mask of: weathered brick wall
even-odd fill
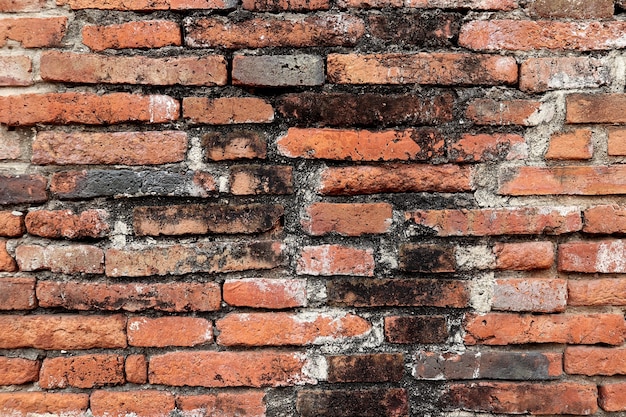
[[[609,0],[60,0],[0,0],[0,417],[43,415],[96,416],[350,417],[453,416],[519,414],[615,416],[626,410],[626,307],[626,164],[626,75],[626,10]]]

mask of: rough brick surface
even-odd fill
[[[76,214],[69,210],[59,210],[55,211],[41,210],[29,212],[25,217],[26,228],[29,234],[53,239],[60,238],[74,239],[89,238],[98,238],[106,236],[109,232],[110,228],[107,222],[108,218],[108,213],[103,210],[89,210]]]
[[[90,407],[95,417],[122,416],[133,414],[139,417],[166,417],[175,409],[175,397],[170,393],[154,390],[132,391],[109,391],[99,390],[92,393],[90,397]]]
[[[29,271],[48,270],[67,274],[78,273],[95,274],[104,272],[104,253],[100,248],[90,245],[74,245],[70,246],[50,245],[45,247],[37,245],[20,245],[16,250],[16,259],[21,271]]]
[[[557,279],[551,279],[533,278],[527,279],[519,278],[504,278],[496,280],[492,302],[492,310],[511,311],[550,312],[559,312],[564,311],[568,302],[568,284],[565,280]]]
[[[39,373],[40,365],[39,361],[17,358],[0,357],[0,385],[19,385],[37,381],[39,378]]]
[[[6,45],[8,41],[13,41],[18,42],[25,48],[30,48],[53,47],[61,46],[61,41],[65,33],[68,19],[65,17],[23,17],[19,18],[0,18],[0,46]]]
[[[125,383],[124,372],[124,362],[123,357],[116,355],[104,355],[84,355],[68,358],[61,357],[55,358],[48,358],[43,361],[39,381],[39,385],[43,388],[50,389],[71,387],[84,388],[90,388],[108,385],[117,385]]]
[[[89,394],[61,393],[35,392],[17,392],[13,393],[5,392],[0,394],[0,412],[7,415],[14,415],[21,416],[41,414],[54,414],[79,415],[85,413],[89,406]]]
[[[183,100],[183,111],[184,117],[188,118],[194,123],[220,125],[250,123],[271,123],[274,118],[274,112],[272,106],[266,101],[262,99],[253,97],[247,97],[219,98],[211,99],[199,97],[188,97]]]
[[[246,86],[269,87],[304,86],[314,86],[323,84],[325,79],[324,72],[324,63],[321,56],[308,55],[256,56],[237,55],[233,58],[232,69],[233,84]]]
[[[306,281],[299,279],[276,279],[254,278],[245,278],[243,279],[234,279],[225,281],[223,285],[223,298],[225,302],[232,306],[238,306],[260,308],[278,309],[307,306],[307,296]]]
[[[5,277],[0,279],[0,310],[30,310],[37,307],[37,301],[35,295],[35,279],[27,277]]]
[[[358,236],[364,234],[368,234],[385,233],[390,228],[392,220],[392,206],[383,203],[363,204],[349,204],[315,203],[306,210],[310,220],[302,220],[302,224],[305,229],[313,235],[323,235],[331,233],[336,233],[349,236]]]
[[[297,263],[297,273],[301,275],[319,275],[323,276],[342,275],[373,276],[375,265],[372,249],[360,249],[352,247],[337,245],[324,245],[322,246],[311,246],[303,248]]]
[[[201,414],[218,415],[226,417],[260,417],[265,415],[266,411],[266,406],[264,402],[265,394],[261,391],[245,390],[231,393],[227,392],[223,392],[216,394],[193,395],[177,396],[176,400],[177,408],[182,411],[184,416]]]
[[[308,390],[299,392],[296,406],[301,416],[306,417],[354,417],[358,416],[369,417],[379,416],[390,417],[403,417],[408,415],[409,403],[407,390],[397,388],[387,389],[345,390]]]
[[[144,21],[130,22],[117,25],[108,25],[104,26],[88,25],[84,26],[82,32],[82,40],[84,44],[94,51],[100,51],[108,49],[141,48],[156,48],[168,46],[179,46],[182,42],[182,38],[180,26],[176,22],[161,20],[154,20],[152,21]]]

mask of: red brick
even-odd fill
[[[344,7],[369,8],[380,8],[391,7],[398,8],[402,7],[419,8],[447,8],[451,9],[464,8],[483,10],[500,10],[509,11],[518,8],[517,0],[407,0],[340,0],[339,4]]]
[[[130,10],[143,11],[168,10],[212,9],[230,9],[235,7],[237,3],[232,0],[129,0],[57,0],[57,2],[63,1],[69,4],[70,8],[75,10],[82,9],[116,10],[125,11]]]
[[[185,205],[151,206],[136,207],[133,211],[133,226],[136,234],[142,236],[201,234],[242,234],[263,233],[279,227],[284,213],[283,206],[254,204],[248,205],[222,205],[212,204],[208,205],[189,204]]]
[[[0,205],[4,205],[30,203],[42,203],[48,201],[48,196],[46,191],[47,185],[47,179],[39,175],[24,175],[0,175]]]
[[[75,92],[59,93],[27,94],[0,97],[0,123],[16,126],[28,126],[43,123],[60,124],[77,123],[95,125],[120,123],[134,121],[154,123],[161,123],[176,120],[179,114],[179,102],[169,96],[159,95],[144,96],[125,93],[112,93],[100,96],[92,93]]]
[[[615,233],[626,233],[626,208],[616,205],[602,205],[589,208],[584,211],[584,224],[583,231],[586,233],[610,234]]]
[[[550,57],[548,58],[529,58],[522,63],[520,70],[520,89],[525,92],[534,93],[563,89],[597,88],[611,83],[612,79],[610,68],[603,60],[585,57]],[[594,4],[589,2],[577,4]]]
[[[265,393],[261,391],[244,390],[235,392],[221,392],[213,394],[177,396],[176,401],[177,407],[182,413],[183,417],[202,416],[200,415],[227,417],[262,417],[266,415],[266,406],[264,402]]]
[[[626,392],[626,383],[620,382],[605,384],[599,386],[599,404],[602,409],[609,412],[626,411],[626,397],[623,392]]]
[[[485,315],[470,314],[466,316],[464,327],[466,332],[465,341],[467,345],[481,344],[490,345],[496,345],[540,343],[595,344],[600,343],[619,345],[624,341],[625,327],[624,317],[620,314],[568,314],[540,315],[497,313],[490,313]]]
[[[4,392],[0,394],[0,414],[14,417],[25,417],[35,415],[47,414],[66,415],[73,415],[82,416],[87,410],[89,406],[89,394],[60,393],[34,392]]]
[[[373,276],[375,267],[375,262],[372,249],[360,249],[353,247],[338,245],[322,245],[318,246],[306,246],[302,248],[297,264],[296,269],[297,274],[302,275],[330,276],[335,275]]]
[[[626,279],[622,278],[607,278],[601,279],[568,280],[568,305],[577,306],[626,306]]]
[[[330,0],[242,0],[242,5],[245,10],[263,12],[298,11],[328,10],[330,7]]]
[[[120,315],[108,316],[50,315],[36,315],[24,316],[2,315],[0,319],[0,349],[34,348],[48,350],[64,350],[106,348],[123,348],[127,347],[125,331],[126,318]]]
[[[45,4],[45,0],[3,0],[0,4],[0,12],[4,13],[21,12],[33,12],[42,10]]]
[[[544,157],[549,160],[587,160],[592,158],[593,154],[593,146],[591,141],[592,137],[592,131],[588,129],[579,129],[574,131],[555,134],[551,136],[549,147]]]
[[[338,167],[326,168],[321,175],[321,184],[319,188],[320,193],[326,195],[349,195],[387,193],[425,192],[460,192],[472,190],[471,177],[471,169],[454,165],[421,165],[417,164],[405,165],[370,166]]]
[[[548,269],[553,266],[555,258],[555,249],[552,242],[523,242],[521,243],[497,243],[494,247],[494,252],[496,256],[496,268],[503,270],[525,270]]]
[[[16,248],[16,259],[21,271],[29,271],[48,270],[68,274],[80,273],[95,274],[104,273],[104,252],[99,247],[88,245],[73,245],[69,246],[51,245],[46,246],[32,245],[21,245]]]
[[[135,354],[131,355],[128,355],[125,360],[124,371],[127,383],[142,384],[147,383],[148,363],[145,356],[140,354]]]
[[[150,20],[146,21],[134,21],[116,25],[96,26],[98,25],[87,25],[83,27],[82,34],[82,42],[92,50],[97,51],[102,51],[106,49],[147,48],[157,48],[169,46],[180,46],[182,43],[182,36],[180,27],[177,22],[161,20]]]
[[[70,210],[42,210],[32,211],[28,213],[25,219],[26,227],[29,234],[53,239],[60,238],[74,239],[87,238],[98,238],[107,236],[109,231],[108,218],[108,212],[98,209],[84,211],[79,214],[75,214]]]
[[[517,82],[518,68],[514,59],[510,57],[457,53],[427,53],[409,54],[394,53],[369,55],[353,54],[330,54],[327,59],[327,72],[329,82],[340,84],[416,84],[457,85],[492,85],[513,84]]]
[[[29,310],[37,307],[37,303],[35,295],[35,287],[36,279],[28,277],[4,277],[0,279],[0,310]]]
[[[298,307],[302,307],[307,305],[307,298],[306,281],[301,279],[295,279],[287,278],[283,279],[277,278],[243,278],[239,279],[230,279],[225,281],[223,285],[223,297],[225,302],[232,306],[237,306],[258,308],[279,309]]]
[[[186,283],[182,282],[162,283],[114,283],[41,281],[37,285],[37,296],[40,307],[59,307],[71,310],[102,310],[109,311],[122,310],[134,312],[149,309],[171,312],[204,311],[215,311],[220,309],[220,289],[218,284],[213,282],[205,283]]]
[[[15,259],[8,252],[6,248],[6,240],[0,238],[0,272],[12,272],[17,271],[18,268]]]
[[[326,359],[328,366],[328,375],[327,382],[332,383],[365,382],[398,382],[404,377],[404,355],[400,353],[379,353],[375,354],[348,355],[336,356],[327,356]]]
[[[391,343],[404,344],[445,344],[449,337],[447,324],[445,316],[432,316],[388,316],[384,318],[384,328],[386,340]]]
[[[605,240],[604,241],[586,242],[578,242],[566,243],[559,245],[559,250],[558,267],[560,271],[591,273],[621,273],[626,272],[626,259],[625,261],[626,247],[623,240]]]
[[[7,385],[19,385],[37,381],[39,377],[40,362],[36,360],[31,360],[19,358],[0,357],[0,386]]]
[[[226,60],[223,56],[183,57],[152,58],[140,56],[106,56],[94,54],[85,54],[66,52],[46,51],[41,55],[40,71],[43,80],[57,82],[98,84],[138,84],[161,85],[184,85],[205,86],[224,85],[227,80]]]
[[[626,123],[626,117],[622,114],[626,109],[626,94],[606,94],[571,94],[566,96],[566,123],[602,123],[613,124]]]
[[[557,50],[570,50],[583,51],[616,49],[624,47],[626,40],[623,39],[622,34],[626,27],[626,22],[617,21],[597,22],[568,22],[548,20],[531,21],[527,20],[482,20],[468,22],[462,28],[459,39],[459,45],[473,50],[500,51],[504,50],[527,51],[544,49]]]
[[[44,17],[40,18],[18,17],[11,17],[9,18],[0,19],[0,47],[5,46],[9,40],[21,43],[21,47],[28,48],[59,47],[66,31],[67,21],[67,17]]]
[[[619,165],[614,166],[557,166],[546,168],[542,167],[526,166],[501,172],[499,193],[506,195],[603,195],[622,194],[626,193],[626,167]]]
[[[23,157],[23,150],[21,145],[21,141],[20,137],[17,132],[9,131],[5,128],[0,128],[0,161],[9,160],[17,160]]]
[[[589,384],[569,382],[563,382],[551,384],[523,383],[495,382],[481,382],[469,384],[453,384],[449,386],[444,396],[448,406],[468,411],[494,413],[504,413],[543,415],[561,414],[590,415],[596,413],[598,408],[597,399],[597,389],[595,384]]]
[[[254,97],[223,97],[214,99],[199,97],[187,97],[183,99],[183,116],[195,124],[227,125],[231,124],[254,123],[271,123],[274,119],[274,111],[270,103],[263,99]]]
[[[5,237],[19,237],[23,235],[26,231],[23,214],[19,212],[5,211],[0,211],[0,236]]]
[[[235,195],[245,195],[276,194],[281,195],[293,193],[293,169],[291,166],[253,165],[238,165],[231,168],[230,187],[230,192]]]
[[[152,247],[141,249],[107,249],[106,254],[106,275],[113,277],[136,277],[156,275],[179,275],[202,272],[212,273],[242,271],[258,269],[271,269],[284,264],[285,256],[281,243],[277,241],[247,241],[240,243],[211,242],[189,245],[179,245]]]
[[[33,164],[47,165],[51,164],[60,165],[81,165],[85,164],[108,165],[151,165],[172,163],[184,161],[186,155],[188,141],[186,132],[171,131],[91,133],[83,132],[74,132],[70,133],[50,131],[37,133],[32,146],[33,151],[32,160]]]
[[[208,133],[202,136],[202,146],[205,151],[205,156],[208,161],[225,161],[241,159],[265,159],[267,152],[267,141],[263,133],[251,130],[235,130],[231,132],[219,132]]]
[[[567,347],[564,356],[564,369],[567,374],[584,375],[589,376],[602,375],[609,376],[626,374],[626,349],[622,348],[613,348],[595,347],[578,346],[574,347]]]
[[[608,156],[626,156],[626,129],[617,127],[608,129]]]
[[[64,357],[48,358],[44,359],[40,374],[39,385],[45,389],[54,389],[70,387],[85,388],[91,388],[109,385],[119,385],[125,382],[123,365],[124,361],[122,356],[112,355],[98,354],[100,355],[85,355],[70,357]]]
[[[475,162],[513,160],[525,160],[528,156],[528,147],[523,137],[515,134],[497,134],[465,134],[458,140],[450,144],[448,152],[450,157],[453,162]]]
[[[113,392],[107,391],[99,390],[91,393],[90,400],[90,406],[94,417],[124,417],[131,414],[137,417],[167,417],[175,408],[175,400],[173,395],[168,392],[154,390],[120,391]]]
[[[614,13],[614,0],[598,0],[591,2],[586,2],[578,0],[532,0],[526,7],[532,16],[543,18],[562,18],[585,19],[595,19],[612,18]]]
[[[363,20],[353,16],[342,14],[322,14],[309,16],[272,17],[254,18],[237,22],[227,20],[223,18],[203,18],[191,19],[186,22],[186,44],[190,47],[216,47],[230,49],[277,47],[347,46],[354,45],[360,37],[364,35],[365,27]]]
[[[505,100],[483,99],[477,99],[470,102],[466,110],[466,117],[478,125],[510,125],[535,126],[552,118],[553,114],[552,110],[543,109],[541,102],[533,100]]]
[[[386,203],[327,203],[321,202],[310,205],[307,209],[308,218],[301,221],[304,229],[309,233],[317,236],[324,235],[335,232],[341,235],[350,236],[359,236],[365,234],[378,234],[387,232],[392,224],[392,218],[393,214],[391,205]]]
[[[216,321],[216,328],[220,332],[217,338],[217,343],[224,346],[270,346],[322,344],[365,335],[371,330],[371,324],[362,318],[351,314],[344,315],[318,314],[314,313],[304,314],[280,313],[234,313]]]
[[[463,308],[469,306],[470,291],[466,281],[456,280],[424,279],[368,279],[358,278],[350,280],[332,280],[327,283],[327,302],[332,305],[362,307],[403,306],[412,307],[420,307],[425,306]]]
[[[543,380],[554,379],[563,375],[562,354],[558,353],[481,351],[466,351],[462,353],[420,351],[416,354],[413,376],[419,379],[436,380],[494,379],[507,380]]]
[[[567,304],[568,293],[566,280],[559,279],[523,278],[505,278],[496,280],[492,302],[491,310],[510,311],[547,312],[559,312],[564,311]]]
[[[325,83],[324,61],[322,56],[299,54],[297,55],[234,55],[232,62],[232,84],[237,85],[259,87],[317,86]]]
[[[199,351],[182,351],[169,353],[150,357],[149,380],[151,384],[158,384],[174,386],[232,387],[246,386],[248,387],[287,386],[299,385],[316,382],[312,378],[306,375],[303,368],[307,363],[303,354],[282,351],[265,350],[256,352],[246,351],[235,352]]]
[[[24,56],[8,56],[4,57],[0,57],[0,86],[28,86],[33,84],[32,63],[30,57]]]
[[[137,317],[128,319],[127,329],[128,342],[130,346],[147,347],[155,347],[184,346],[189,347],[211,343],[213,339],[212,325],[210,321],[202,318],[190,317],[162,317],[156,318]]]
[[[407,391],[401,388],[363,388],[359,389],[303,390],[297,393],[296,408],[300,416],[305,417],[402,417],[409,417],[409,397]]]
[[[293,158],[341,160],[356,161],[390,161],[397,160],[412,161],[416,160],[420,161],[429,160],[434,157],[443,156],[445,149],[445,143],[443,135],[437,129],[420,129],[390,130],[373,132],[364,130],[316,129],[308,129],[290,128],[287,134],[279,139],[277,143],[279,153],[285,156]]]

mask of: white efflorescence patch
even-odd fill
[[[602,243],[599,245],[595,267],[596,271],[603,273],[621,273],[626,272],[626,257],[624,256],[626,253],[626,246],[623,241],[619,240]]]
[[[320,381],[326,381],[328,378],[328,367],[327,362],[325,357],[321,355],[309,354],[308,353],[306,361],[302,369],[304,376],[313,380]]]
[[[455,253],[456,262],[460,270],[464,271],[477,270],[488,270],[494,268],[495,264],[495,256],[492,250],[489,246],[484,245],[482,246],[474,246],[464,247],[460,246],[456,248]]]
[[[475,311],[482,312],[490,312],[494,293],[495,283],[494,272],[488,272],[486,273],[478,274],[472,281],[470,287],[470,304]]]

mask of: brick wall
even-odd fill
[[[626,3],[599,0],[57,0],[0,0],[0,416],[355,417],[454,416],[518,414],[615,416],[626,410],[626,240],[626,76]]]

